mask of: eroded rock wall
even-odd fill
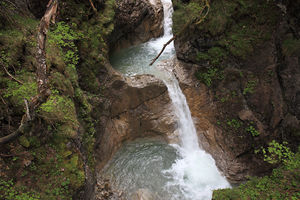
[[[108,111],[108,116],[102,116],[101,121],[103,125],[100,138],[97,143],[96,155],[98,155],[98,168],[101,169],[106,162],[121,145],[125,141],[141,137],[158,136],[162,137],[162,139],[167,139],[167,135],[173,133],[176,126],[166,86],[162,82],[151,75],[142,75],[126,78],[116,73],[114,80],[110,83],[108,93],[110,105]]]
[[[299,38],[299,2],[288,1],[283,4],[278,4],[270,2],[247,1],[246,9],[239,0],[230,2],[222,1],[211,1],[211,11],[202,25],[190,25],[183,34],[176,38],[175,45],[178,58],[184,62],[178,70],[177,75],[181,80],[191,111],[197,122],[197,130],[203,147],[214,156],[217,164],[232,182],[245,180],[247,175],[260,175],[269,171],[273,166],[264,163],[262,153],[254,154],[262,147],[266,147],[270,141],[275,140],[279,142],[288,141],[291,148],[295,150],[299,142],[300,120],[299,116],[300,68],[299,58],[300,53]],[[180,8],[175,12],[175,26],[180,20],[178,16]],[[185,74],[186,78],[182,78],[180,74]]]
[[[152,38],[157,38],[163,34],[163,8],[162,4],[160,0],[116,0],[115,23],[115,28],[110,39],[111,49],[116,50],[139,44],[147,41]]]

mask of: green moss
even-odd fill
[[[283,53],[284,55],[289,56],[299,56],[300,54],[300,40],[295,39],[291,38],[284,40],[282,45]]]
[[[174,0],[173,3],[175,12],[173,14],[173,18],[172,16],[173,22],[173,33],[177,35],[186,24],[191,22],[197,18],[199,16],[205,5],[205,2],[202,0],[198,0],[188,1],[190,2],[185,4],[178,0]]]
[[[239,6],[236,2],[232,1],[213,1],[212,3],[210,12],[207,18],[207,23],[203,26],[204,25],[199,25],[200,27],[198,28],[208,30],[211,35],[215,36],[223,33],[226,29],[233,21],[231,17],[234,13],[235,9]]]
[[[250,200],[272,199],[277,200],[286,199],[290,199],[295,200],[300,198],[299,188],[298,187],[300,184],[300,151],[295,156],[284,165],[277,169],[274,169],[272,175],[268,176],[265,176],[261,178],[253,177],[247,182],[231,189],[226,189],[218,190],[214,191],[213,196],[213,200],[245,200],[252,199]]]
[[[24,105],[24,99],[26,99],[31,102],[31,98],[37,95],[37,84],[33,78],[31,77],[29,77],[26,82],[25,82],[22,84],[20,84],[14,81],[8,81],[7,84],[7,88],[4,97],[8,98],[8,97],[12,98],[12,101],[16,103],[14,104],[20,105]]]
[[[51,87],[54,88],[60,92],[60,94],[62,94],[66,96],[73,97],[74,95],[74,89],[70,80],[71,79],[68,79],[62,74],[58,72],[53,72],[50,77],[51,83]]]
[[[92,105],[88,102],[87,97],[84,93],[80,88],[76,88],[75,92],[75,96],[78,101],[79,101],[81,105],[80,105],[85,114],[83,115],[87,115],[91,113],[92,111]]]
[[[194,34],[195,32],[203,37],[212,39],[214,47],[215,46],[221,47],[231,54],[231,55],[241,59],[245,59],[254,52],[254,49],[271,39],[272,32],[279,20],[280,16],[280,12],[273,1],[248,0],[239,0],[229,1],[221,0],[219,1],[212,1],[210,7],[209,13],[203,23],[196,25],[194,22],[185,32],[185,37],[189,38],[189,34]],[[177,34],[182,27],[192,19],[201,17],[201,11],[194,9],[196,12],[188,11],[190,4],[194,8],[200,8],[203,6],[203,1],[199,0],[192,0],[185,4],[178,1],[174,1],[175,9],[173,17],[174,25],[174,33]],[[203,58],[204,55],[199,54],[198,57]],[[208,52],[200,52],[204,54]]]
[[[25,147],[28,148],[30,146],[30,142],[28,140],[25,136],[20,136],[18,139],[20,144]]]
[[[16,200],[45,199],[53,200],[60,199],[72,199],[73,194],[84,185],[85,180],[82,160],[78,151],[68,144],[69,139],[63,135],[62,135],[57,132],[53,132],[52,137],[46,140],[46,145],[38,146],[30,146],[27,150],[27,154],[31,154],[31,161],[28,166],[18,165],[13,165],[9,168],[19,171],[17,172],[22,172],[20,177],[14,174],[13,180],[9,179],[10,175],[6,172],[7,177],[0,177],[0,199]],[[20,157],[9,163],[23,162],[23,158]]]
[[[227,57],[227,54],[225,50],[219,47],[213,47],[207,50],[209,51],[206,52],[199,52],[198,51],[196,60],[200,62],[204,61],[208,61],[212,66],[219,67],[219,66],[223,60],[224,61]]]
[[[55,95],[55,91],[46,102],[42,104],[39,108],[39,112],[44,119],[49,123],[54,125],[57,123],[62,124],[58,127],[62,134],[66,135],[70,137],[73,137],[77,135],[77,131],[79,127],[79,123],[77,119],[76,111],[74,103],[70,98],[56,94]]]

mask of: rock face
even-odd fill
[[[210,14],[205,22],[199,26],[191,26],[175,40],[175,46],[178,58],[186,63],[176,64],[176,73],[181,83],[193,116],[197,122],[196,126],[202,146],[213,155],[219,167],[232,182],[238,182],[246,179],[248,175],[261,175],[269,171],[273,167],[263,161],[262,153],[255,154],[254,152],[262,147],[266,147],[270,141],[275,140],[280,143],[286,140],[294,151],[299,143],[300,121],[299,111],[300,105],[300,60],[299,29],[299,6],[295,2],[287,1],[285,5],[277,5],[271,4],[265,5],[268,10],[268,15],[264,15],[265,11],[260,7],[252,7],[264,17],[264,23],[257,22],[260,20],[249,17],[238,19],[240,15],[246,16],[237,3],[227,4],[223,1],[221,8],[235,8],[224,14],[222,10],[218,10],[220,5],[218,1],[212,1]],[[261,38],[247,33],[235,28],[246,21],[248,27],[255,25],[254,33],[264,30],[271,30],[269,36]],[[232,18],[240,20],[235,23],[230,23]],[[282,8],[286,8],[286,13],[282,15]],[[247,37],[251,37],[251,42],[247,42]],[[214,21],[221,16],[222,20]],[[215,29],[217,23],[221,23]],[[261,27],[255,26],[260,23]]]
[[[148,41],[149,39],[158,37],[163,34],[163,8],[162,4],[160,0],[117,0],[116,3],[117,5],[115,13],[115,27],[113,32],[111,38],[110,42],[112,47],[111,49],[119,49],[142,43]]]
[[[163,82],[150,75],[142,75],[129,78],[123,78],[118,74],[109,86],[109,93],[107,94],[110,98],[110,103],[107,117],[102,117],[101,122],[103,125],[97,147],[97,155],[99,155],[99,162],[98,167],[101,168],[117,149],[121,146],[122,142],[140,137],[155,136],[161,136],[166,139],[168,134],[173,133],[175,125],[175,121],[173,115],[167,89]]]

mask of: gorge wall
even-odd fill
[[[83,2],[61,0],[57,24],[51,28],[47,45],[47,59],[52,95],[44,105],[37,111],[38,117],[30,131],[15,141],[0,147],[0,176],[6,191],[14,191],[16,195],[38,195],[42,198],[50,199],[55,197],[81,199],[106,199],[110,196],[95,197],[94,193],[96,170],[100,169],[125,140],[129,140],[139,137],[158,136],[169,141],[169,136],[176,128],[166,87],[162,82],[149,75],[125,78],[111,68],[108,60],[110,51],[140,43],[162,34],[162,6],[160,1],[141,1],[120,0],[115,3],[111,0],[95,0],[94,4],[98,12],[94,12],[88,1]],[[183,34],[176,38],[175,45],[178,60],[170,62],[185,94],[196,125],[199,138],[204,149],[212,154],[218,166],[233,183],[245,180],[248,175],[263,175],[275,167],[264,163],[262,153],[254,154],[255,150],[265,146],[272,140],[287,141],[294,151],[299,143],[300,97],[300,42],[299,1],[284,1],[278,5],[273,1],[246,0],[220,1],[212,0],[209,13],[206,20],[202,24],[188,26]],[[1,137],[16,130],[24,112],[23,100],[33,97],[36,91],[35,76],[36,27],[46,7],[47,1],[26,0],[10,0],[0,4],[0,39],[1,63],[8,71],[25,84],[18,84],[8,75],[2,66],[0,73],[0,105]],[[174,0],[174,34],[178,33],[179,29],[193,16],[193,8],[187,6],[188,1]],[[0,191],[0,197],[7,197]]]
[[[206,20],[201,24],[188,26],[184,32],[175,39],[175,46],[178,59],[184,62],[183,73],[177,70],[178,77],[187,76],[188,83],[183,85],[193,116],[197,118],[198,123],[197,128],[204,148],[214,156],[218,166],[222,169],[231,181],[238,181],[243,180],[249,175],[260,175],[269,171],[272,166],[264,162],[262,154],[253,152],[267,145],[270,141],[275,140],[280,142],[287,141],[292,149],[296,150],[299,143],[299,107],[300,76],[299,57],[300,53],[299,38],[299,2],[287,1],[283,3],[250,1],[242,2],[237,0],[232,2],[220,1],[211,1],[209,13]],[[185,7],[185,2],[175,1],[174,27],[175,35],[180,29],[180,24],[187,23],[188,17],[184,19],[183,13],[188,11],[189,7]]]

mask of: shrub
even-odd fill
[[[265,149],[266,148],[262,148],[262,150],[264,157],[264,161],[265,161],[271,164],[284,163],[286,164],[287,162],[291,161],[294,156],[294,153],[285,145],[289,144],[287,142],[283,142],[282,144],[279,143],[274,140],[271,141],[273,142],[270,142],[268,147]]]

